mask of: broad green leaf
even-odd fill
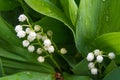
[[[101,1],[102,0],[94,0],[96,1],[90,0],[81,0],[80,3],[80,5],[78,11],[78,16],[76,26],[76,44],[77,48],[79,51],[80,52],[84,55],[88,53],[90,51],[92,44],[90,43],[94,40],[96,33],[98,19],[99,9],[101,6],[100,7]]]
[[[104,77],[103,80],[120,80],[120,67],[116,68]]]
[[[120,32],[114,32],[112,33],[107,33],[102,35],[97,38],[96,39],[94,42],[95,45],[96,43],[96,47],[104,51],[109,52],[114,52],[118,55],[120,55]]]
[[[74,35],[74,31],[75,29],[70,21],[61,10],[57,7],[51,2],[47,0],[35,0],[37,1],[31,0],[25,0],[25,1],[31,8],[40,13],[48,16],[59,20],[69,27],[72,31]]]
[[[68,28],[66,28],[64,24],[57,20],[49,17],[45,17],[43,18],[37,22],[33,23],[35,24],[39,24],[42,28],[43,26],[43,28],[46,33],[49,29],[50,30],[53,32],[53,36],[52,37],[55,43],[57,43],[59,45],[70,44],[74,42],[73,40],[73,36]]]
[[[84,76],[72,75],[65,73],[62,75],[64,76],[64,80],[90,80],[91,78],[87,76]]]
[[[14,69],[23,70],[35,71],[40,72],[51,73],[55,73],[55,71],[53,67],[49,64],[45,62],[41,64],[41,63],[25,62],[16,60],[15,62],[15,60],[3,58],[2,60],[3,62],[3,66],[9,68],[13,68],[14,71]],[[10,73],[7,71],[6,70],[5,68],[5,72],[6,72]]]
[[[106,75],[107,74],[116,68],[117,68],[117,66],[115,62],[116,61],[111,61],[110,63],[106,68],[104,74]]]
[[[17,0],[0,0],[0,11],[3,11],[12,10],[19,6],[19,4]]]
[[[7,42],[12,45],[19,45],[20,47],[21,44],[19,39],[18,39],[13,31],[14,30],[11,25],[9,25],[1,16],[0,19],[0,38],[1,38]]]
[[[78,64],[74,66],[72,70],[74,74],[85,75],[89,75],[88,62],[86,59],[83,59],[83,60],[78,63]]]
[[[119,19],[120,15],[119,16],[120,12],[120,8],[119,10],[120,1],[116,0],[100,0],[102,1],[102,5],[100,9],[99,7],[100,12],[99,15],[98,27],[97,31],[97,35],[105,34],[106,33],[120,31],[120,17]]]
[[[61,3],[66,14],[66,17],[67,15],[69,19],[70,18],[72,22],[73,25],[75,26],[76,23],[77,13],[78,8],[74,0],[60,0]]]
[[[90,0],[81,0],[80,3],[78,15],[78,18],[76,26],[77,26],[76,33],[76,44],[77,48],[79,51],[80,52],[85,55],[86,54],[92,50],[93,50],[92,47],[95,44],[92,44],[92,43],[96,37],[98,37],[100,35],[105,33],[112,32],[120,31],[120,25],[119,27],[120,19],[117,17],[119,17],[120,11],[119,9],[120,1],[114,0],[94,0],[96,1]]]
[[[25,71],[27,72],[22,72],[18,73],[8,76],[1,78],[0,79],[1,80],[55,80],[55,79],[52,74],[39,73],[37,72]]]

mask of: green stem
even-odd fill
[[[56,66],[61,73],[62,71],[57,63],[52,56],[52,55],[48,53],[48,52],[44,50],[45,53],[50,56],[50,58]],[[43,45],[41,43],[38,38],[36,38],[39,45],[44,49]],[[34,30],[31,25],[28,19],[27,20],[28,24],[30,28],[34,31]],[[55,44],[56,43],[53,43],[55,47],[56,48],[57,48]]]

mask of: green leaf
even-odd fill
[[[13,75],[8,76],[1,78],[0,79],[1,80],[55,80],[55,78],[51,75],[53,74],[48,74],[35,72],[25,71],[27,72],[23,72],[17,73]]]
[[[16,44],[14,45],[19,45],[20,47],[21,44],[19,39],[18,39],[13,31],[14,30],[12,26],[7,23],[1,16],[0,19],[0,38],[1,38],[10,44],[12,45]]]
[[[3,11],[12,10],[19,6],[19,4],[17,0],[0,0],[0,11]]]
[[[45,17],[43,18],[37,22],[33,23],[36,24],[38,24],[43,28],[45,32],[49,30],[51,30],[53,32],[53,36],[52,37],[55,43],[57,43],[59,45],[70,44],[74,42],[73,40],[73,36],[70,31],[64,24],[57,20],[49,17]]]
[[[74,66],[72,70],[74,74],[85,75],[89,75],[88,62],[86,59],[83,59],[83,60],[78,63],[78,64]]]
[[[4,69],[3,71],[3,66],[2,61],[0,56],[0,76],[1,78],[4,74],[3,73]]]
[[[104,73],[105,75],[109,73],[116,68],[117,68],[117,66],[115,62],[116,61],[111,61],[110,63],[106,68],[105,72]]]
[[[97,35],[105,34],[106,33],[120,31],[120,17],[119,19],[120,15],[119,16],[120,12],[120,8],[119,10],[120,1],[116,0],[101,0],[102,2],[101,6],[102,4],[101,8],[99,8],[100,11],[99,16],[98,27],[97,31]]]
[[[77,48],[79,51],[80,52],[84,55],[86,55],[90,50],[92,45],[91,43],[95,37],[96,35],[97,23],[98,19],[97,21],[98,17],[99,9],[101,6],[100,7],[101,1],[102,0],[94,0],[96,1],[90,0],[81,0],[80,3],[80,5],[78,11],[78,16],[76,26],[76,44]]]
[[[120,12],[119,8],[120,2],[120,1],[114,0],[95,0],[97,1],[89,0],[81,0],[80,3],[78,14],[78,18],[76,26],[77,26],[76,33],[76,44],[77,48],[79,51],[80,52],[84,55],[85,55],[92,50],[93,50],[92,48],[94,44],[92,44],[92,43],[96,37],[102,34],[108,33],[109,32],[113,32],[120,31],[120,27],[119,24],[120,26],[119,22],[120,24],[120,19],[118,19]]]
[[[78,8],[74,0],[60,0],[61,3],[66,14],[66,17],[67,15],[69,19],[70,18],[72,22],[73,25],[75,26],[76,23],[77,13]]]
[[[2,58],[3,64],[3,66],[9,68],[7,69],[12,68],[13,70],[16,69],[24,71],[22,70],[26,71],[24,70],[34,71],[48,73],[53,73],[51,74],[55,73],[55,71],[53,67],[49,64],[45,62],[41,64],[41,63],[25,62],[16,60],[17,61],[10,59]],[[7,72],[5,68],[5,72],[10,73],[8,70]]]
[[[31,8],[40,13],[48,16],[59,20],[69,27],[72,31],[74,35],[74,31],[75,29],[70,21],[61,10],[57,7],[51,2],[47,0],[35,0],[37,1],[31,0],[25,0],[25,1]]]
[[[117,68],[116,68],[103,78],[103,80],[120,80],[120,74],[119,76],[120,72],[120,67],[119,67]]]
[[[120,55],[120,32],[112,32],[114,33],[110,33],[104,34],[102,35],[97,38],[96,39],[94,42],[95,45],[96,43],[96,47],[104,51],[109,52],[114,52],[118,55]],[[101,46],[101,44],[102,44],[102,45]]]
[[[86,76],[82,76],[72,75],[65,73],[62,75],[64,76],[64,80],[90,80],[90,77]]]

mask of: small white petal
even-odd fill
[[[32,31],[30,28],[26,28],[25,32],[28,34]]]
[[[94,55],[97,56],[101,54],[101,51],[99,49],[95,49],[97,50],[94,50]]]
[[[29,53],[30,52],[34,52],[35,48],[34,46],[30,45],[28,48]]]
[[[46,46],[50,46],[51,44],[51,43],[50,39],[45,39],[43,44]]]
[[[92,68],[91,70],[91,74],[96,75],[98,72],[97,68]]]
[[[68,51],[64,48],[61,48],[60,51],[61,54],[66,54],[67,52]]]
[[[48,52],[51,53],[53,53],[55,49],[54,48],[53,46],[49,46],[48,48]]]
[[[34,28],[35,31],[39,31],[41,28],[39,25],[35,25]]]
[[[111,51],[108,55],[108,56],[110,59],[114,59],[115,58],[115,54],[112,52]]]
[[[24,14],[21,14],[18,18],[19,21],[23,22],[28,19],[27,18]]]
[[[45,59],[43,56],[39,56],[38,59],[38,61],[42,63],[43,61],[44,63]]]
[[[92,62],[91,61],[88,65],[88,68],[91,69],[95,67],[95,64]]]
[[[21,31],[18,32],[17,35],[20,39],[21,38],[25,37],[26,33],[25,32],[21,30]]]
[[[34,37],[36,37],[37,34],[33,31],[32,30],[29,34],[29,36]]]
[[[42,49],[43,48],[38,48],[36,52],[38,53],[36,54],[41,54],[43,52]]]
[[[31,43],[27,40],[25,40],[22,42],[24,47],[26,47]]]
[[[95,60],[94,59],[94,55],[91,51],[90,54],[89,52],[86,59],[89,61]]]
[[[21,25],[17,25],[15,28],[16,33],[17,32],[22,31],[23,27]]]
[[[100,63],[104,60],[103,59],[102,55],[98,55],[97,58],[97,60],[96,61]]]
[[[32,36],[28,35],[27,40],[29,40],[31,42],[35,40],[37,38],[35,36],[31,37]]]

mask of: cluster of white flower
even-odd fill
[[[102,63],[104,59],[104,56],[106,56],[110,59],[114,59],[115,58],[115,54],[112,52],[108,53],[108,55],[103,55],[103,52],[98,49],[97,49],[92,52],[88,53],[87,58],[86,57],[87,61],[89,61],[88,67],[91,71],[91,74],[95,75],[98,74],[98,69],[94,66],[98,63]]]
[[[26,16],[23,14],[21,14],[18,18],[19,21],[22,22],[26,21],[28,23],[24,25],[17,25],[15,28],[15,32],[16,30],[17,35],[19,38],[23,38],[23,39],[22,43],[23,47],[27,47],[28,51],[32,53],[33,52],[35,52],[41,56],[38,57],[38,61],[42,63],[43,62],[45,61],[45,57],[44,57],[40,55],[44,52],[45,54],[47,51],[47,55],[52,54],[50,53],[54,53],[55,49],[53,45],[52,44],[51,40],[48,38],[51,37],[53,34],[51,30],[46,31],[48,32],[46,33],[43,32],[43,28],[39,25],[36,25],[32,26],[29,21],[27,17],[28,16]],[[60,51],[60,53],[65,54],[67,53],[67,50],[64,48],[63,47]],[[40,47],[37,46],[39,45]]]

